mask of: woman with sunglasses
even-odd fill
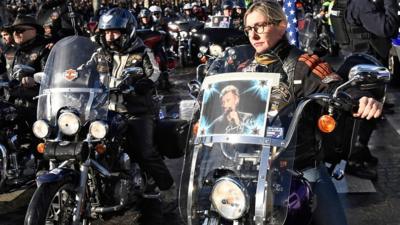
[[[331,67],[317,56],[304,53],[289,43],[286,30],[288,26],[288,22],[280,4],[275,1],[259,1],[251,6],[244,15],[244,30],[256,52],[254,57],[241,65],[241,71],[281,73],[281,79],[278,90],[272,90],[271,97],[271,107],[279,111],[290,102],[317,92],[329,92],[342,82],[341,77],[332,71]],[[297,128],[302,131],[298,135],[295,163],[296,170],[301,171],[304,175],[313,185],[313,190],[317,197],[317,207],[314,213],[314,224],[333,225],[347,225],[345,214],[337,193],[325,166],[322,161],[321,150],[316,146],[320,144],[316,137],[316,119],[314,115],[318,115],[315,107],[308,107]],[[359,111],[353,116],[368,119],[379,117],[382,110],[382,104],[373,98],[361,97],[359,101]],[[295,97],[289,94],[295,92]]]
[[[38,95],[39,88],[39,84],[34,81],[33,76],[34,73],[43,71],[49,52],[49,48],[46,48],[47,42],[43,36],[43,28],[36,21],[33,17],[24,15],[19,15],[15,20],[10,29],[11,29],[15,43],[16,49],[13,60],[7,63],[8,75],[8,79],[11,81],[16,81],[16,83],[21,84],[9,89],[9,101],[25,108],[28,113],[24,114],[29,117],[28,121],[32,122],[36,120],[36,114],[31,112],[36,112],[36,104],[33,98]],[[16,73],[16,69],[14,67],[17,65],[23,65],[32,67],[35,71],[29,74],[23,73]]]

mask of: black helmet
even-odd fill
[[[112,50],[121,51],[127,49],[130,45],[136,38],[136,34],[137,22],[133,15],[127,10],[122,8],[113,8],[101,16],[98,27],[101,32],[100,43],[104,48]],[[121,31],[121,36],[110,45],[106,43],[104,30],[117,30]]]
[[[234,3],[234,8],[242,9],[246,9],[246,6],[244,1],[238,0]]]
[[[234,4],[233,1],[229,0],[225,0],[222,4],[222,10],[229,9],[233,9]]]
[[[145,8],[141,9],[138,15],[138,19],[145,17],[149,18],[151,15],[151,11],[149,9]]]

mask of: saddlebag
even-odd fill
[[[179,158],[183,156],[185,152],[186,145],[189,128],[189,122],[185,120],[173,119],[162,119],[157,122],[156,135],[156,140],[158,151],[163,155],[171,159]]]

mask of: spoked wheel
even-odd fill
[[[41,185],[35,192],[33,196],[29,205],[25,219],[25,225],[67,225],[72,224],[73,213],[76,206],[75,198],[76,194],[74,185],[70,183],[64,182],[60,182],[58,183],[46,183]],[[89,224],[88,221],[83,221],[82,225],[83,224]]]

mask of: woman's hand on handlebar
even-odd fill
[[[363,97],[359,99],[359,104],[358,111],[352,115],[355,117],[364,118],[368,120],[372,118],[377,118],[382,114],[383,104],[373,98],[365,97]]]

